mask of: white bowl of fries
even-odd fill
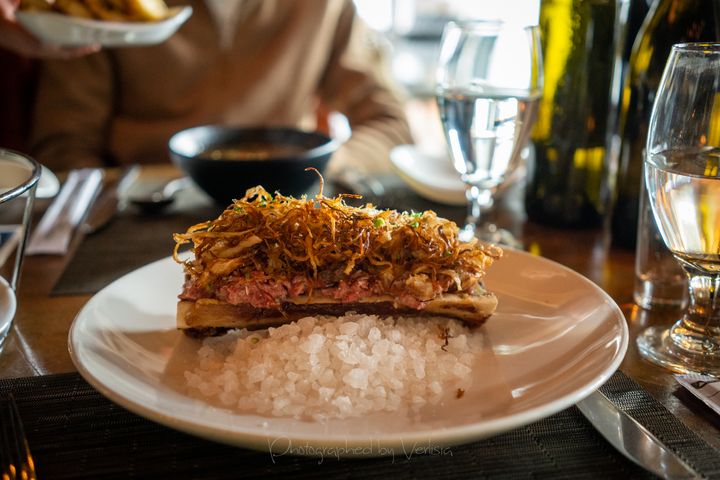
[[[64,46],[82,46],[99,44],[105,47],[137,46],[158,44],[169,38],[192,15],[192,8],[188,6],[168,9],[163,0],[56,0],[51,3],[47,0],[23,0],[21,8],[16,14],[18,21],[28,30],[44,42]]]

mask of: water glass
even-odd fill
[[[655,221],[647,195],[647,190],[643,180],[640,191],[635,264],[634,300],[641,308],[649,310],[668,308],[683,308],[687,305],[688,295],[687,278],[680,264],[665,245]]]
[[[720,375],[720,44],[688,43],[673,46],[663,74],[651,113],[645,157],[645,181],[652,212],[664,243],[680,263],[688,278],[689,292],[689,305],[683,316],[669,328],[650,327],[638,336],[637,344],[642,357],[676,372]]]
[[[466,186],[467,218],[460,236],[461,240],[468,241],[476,237],[489,242],[512,244],[516,242],[509,233],[502,231],[485,221],[484,214],[493,204],[493,196],[500,185],[504,184],[521,163],[535,119],[542,86],[542,59],[538,27],[500,22],[479,22],[450,22],[444,29],[438,63],[436,89],[438,105],[451,159]]]
[[[16,295],[30,223],[30,219],[41,168],[35,160],[18,152],[0,148],[0,349],[12,325],[16,309]]]

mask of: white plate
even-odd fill
[[[426,152],[414,145],[400,145],[392,149],[390,155],[391,163],[400,177],[419,195],[429,200],[448,205],[462,206],[466,205],[466,185],[461,179],[460,174],[455,170],[449,157],[435,153]],[[496,187],[495,197],[499,196],[510,186],[524,178],[526,174],[526,168],[523,163],[511,173],[504,183]]]
[[[186,6],[179,9],[172,15],[166,19],[158,22],[114,22],[81,18],[54,12],[34,11],[18,11],[16,15],[20,23],[37,37],[46,42],[59,45],[70,46],[81,46],[99,44],[106,47],[135,46],[158,44],[169,38],[192,15],[192,7]]]
[[[587,279],[554,262],[522,252],[510,251],[492,267],[486,283],[499,296],[499,310],[477,333],[485,336],[485,346],[474,369],[473,385],[460,400],[452,396],[443,404],[423,409],[417,418],[403,412],[374,414],[352,419],[334,420],[323,423],[248,414],[216,407],[185,388],[183,372],[194,366],[200,342],[175,331],[175,306],[183,279],[181,267],[168,258],[151,264],[124,276],[95,295],[76,317],[69,334],[70,355],[83,377],[108,398],[136,413],[173,428],[218,441],[276,453],[355,456],[401,455],[411,447],[436,449],[483,438],[533,422],[573,405],[605,382],[618,367],[627,349],[628,334],[624,315],[609,296]]]
[[[466,204],[465,185],[454,168],[449,157],[424,152],[413,145],[401,145],[392,149],[390,155],[391,163],[400,177],[406,182],[411,189],[424,198],[443,204],[462,206]]]

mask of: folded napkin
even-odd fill
[[[27,255],[45,254],[56,255],[63,255],[67,253],[70,242],[75,231],[84,218],[102,186],[104,172],[100,169],[88,169],[73,170],[69,173],[67,179],[59,193],[40,221],[37,227],[30,237],[30,241],[25,251]]]
[[[708,375],[692,374],[678,375],[674,377],[678,382],[699,399],[717,413],[720,414],[720,378],[713,377]]]

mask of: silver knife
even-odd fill
[[[699,478],[700,476],[640,423],[618,407],[600,391],[596,390],[585,399],[577,403],[579,410],[607,441],[626,457],[642,467],[663,478],[671,479],[688,478]]]

